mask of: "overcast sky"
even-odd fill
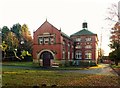
[[[85,20],[88,24],[88,30],[93,32],[94,33],[98,34],[98,37],[100,41],[100,36],[102,32],[102,48],[104,49],[105,53],[105,55],[108,55],[110,48],[108,47],[109,41],[110,31],[109,33],[110,28],[109,23],[108,21],[105,21],[105,19],[108,15],[108,9],[113,3],[117,4],[119,0],[0,0],[0,26],[1,28],[6,25],[7,26],[10,28],[13,24],[20,23],[22,26],[24,23],[27,24],[31,32],[32,35],[33,33],[33,31],[37,30],[37,28],[41,26],[41,25],[46,19],[57,28],[60,29],[60,27],[62,31],[68,35],[70,35],[82,29],[82,24]]]

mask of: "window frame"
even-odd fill
[[[87,37],[86,36],[85,41],[92,41],[92,38],[91,37]]]
[[[81,58],[82,60],[82,52],[81,51],[77,51],[75,54],[75,58],[80,60]]]
[[[87,52],[89,51],[85,52],[85,59],[92,59],[92,52]]]

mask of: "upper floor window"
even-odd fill
[[[73,44],[71,47],[74,48]]]
[[[84,40],[88,41],[92,41],[92,38],[90,37],[88,37]]]
[[[68,47],[70,47],[70,44],[68,42]]]
[[[55,36],[53,35],[47,35],[43,34],[42,36],[38,36],[38,43],[41,44],[54,44],[55,42]]]
[[[62,43],[65,48],[66,43],[64,40],[63,43]]]
[[[44,37],[44,44],[48,44],[50,41],[49,42],[49,37]]]
[[[81,48],[81,45],[76,45],[76,49],[77,49]]]
[[[39,37],[38,40],[39,44],[43,44],[43,37]]]
[[[76,42],[77,40],[78,42],[81,41],[81,38],[76,38]]]
[[[70,51],[70,44],[68,42],[68,51]]]
[[[53,44],[54,44],[55,39],[52,37],[50,39],[50,43]]]
[[[86,45],[85,48],[87,49],[91,49],[93,47],[90,45]]]

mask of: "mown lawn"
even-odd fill
[[[33,62],[19,62],[15,61],[17,62],[2,62],[2,65],[8,65],[19,66],[23,66],[32,67],[34,65]]]
[[[119,62],[118,66],[114,65],[111,65],[111,66],[116,73],[120,76],[120,64]]]
[[[13,87],[18,86],[43,86],[41,85],[46,84],[48,86],[56,85],[59,86],[119,86],[120,84],[119,79],[120,81],[120,77],[114,76],[95,75],[89,74],[88,76],[88,74],[72,73],[71,72],[69,73],[62,72],[58,71],[50,70],[30,70],[11,68],[3,68],[2,71],[2,85],[5,86],[15,86]]]
[[[114,68],[120,68],[120,63],[118,63],[118,66],[114,65],[111,65],[113,69]]]
[[[21,66],[26,67],[39,68],[43,68],[38,65],[39,64],[35,64],[32,62],[3,62],[2,65],[13,66]],[[67,67],[61,66],[63,67],[53,67],[48,69],[55,70],[77,70],[84,69],[88,69],[90,67],[83,67],[77,66],[75,67],[71,66]],[[91,66],[94,67],[99,67],[97,66]]]

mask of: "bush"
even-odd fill
[[[98,65],[94,62],[90,61],[91,62],[87,61],[75,60],[69,63],[73,65],[70,66],[82,66],[86,67],[90,66],[94,66]]]
[[[69,61],[65,61],[64,67],[65,66],[66,67],[70,66]]]

